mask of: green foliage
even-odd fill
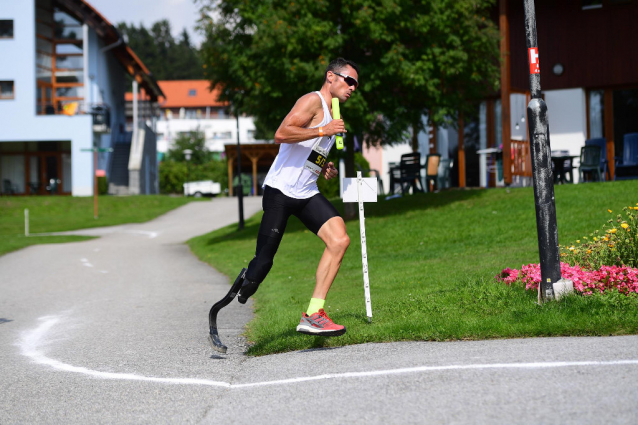
[[[150,69],[157,80],[203,79],[202,65],[198,51],[191,43],[188,33],[184,28],[177,41],[171,34],[170,22],[165,19],[154,23],[149,30],[142,23],[138,28],[134,24],[128,25],[124,22],[118,23],[117,30],[128,39],[127,43],[140,58],[145,65]]]
[[[561,255],[561,260],[571,265],[579,265],[588,270],[597,270],[604,265],[611,266],[615,265],[619,266],[638,267],[638,239],[637,235],[638,225],[638,207],[623,207],[625,217],[618,213],[615,218],[607,220],[607,224],[602,226],[602,231],[597,230],[569,245],[560,247]],[[608,210],[611,215],[612,210]]]
[[[161,162],[159,166],[159,180],[160,192],[165,194],[170,193],[183,193],[183,183],[189,181],[212,180],[220,184],[223,191],[228,188],[228,181],[227,162],[225,158],[222,160],[211,160],[205,163],[198,165],[189,164],[185,162],[167,161]]]
[[[186,158],[184,152],[186,150],[192,150],[189,162],[193,165],[198,165],[206,163],[211,159],[211,155],[205,144],[205,134],[198,130],[195,131],[191,131],[185,134],[181,134],[173,143],[173,147],[169,149],[166,155],[166,159],[169,161],[185,162]]]
[[[371,342],[406,340],[454,340],[543,336],[638,334],[638,296],[566,297],[559,302],[536,305],[536,294],[495,282],[491,278],[503,269],[503,264],[528,264],[539,260],[533,188],[470,190],[419,194],[365,205],[368,258],[373,317],[371,325],[366,320],[363,290],[359,227],[359,220],[345,221],[351,243],[326,301],[326,309],[331,318],[347,327],[348,333],[338,338],[314,338],[297,334],[294,330],[312,295],[317,263],[326,246],[295,218],[290,219],[272,270],[255,295],[255,318],[248,326],[247,336],[252,343],[249,353],[258,355],[284,351]],[[598,184],[557,186],[555,192],[559,239],[572,240],[606,219],[606,208],[617,209],[634,201],[638,188],[638,180]],[[233,277],[253,257],[261,214],[246,221],[246,228],[242,232],[234,225],[188,241],[192,250],[204,261],[210,262],[216,269]],[[334,202],[338,209],[343,212],[343,204]]]
[[[106,177],[99,177],[97,178],[98,190],[98,194],[100,195],[104,195],[108,194],[108,182]]]
[[[189,181],[212,180],[221,184],[223,192],[228,186],[227,160],[216,160],[212,153],[208,151],[205,145],[205,137],[203,133],[198,131],[193,131],[186,134],[180,135],[174,142],[173,147],[167,152],[166,160],[159,164],[159,184],[161,193],[183,193],[183,183]],[[190,160],[186,161],[184,152],[187,148],[192,151]]]
[[[428,112],[432,123],[440,124],[462,112],[470,113],[474,102],[499,88],[499,31],[487,14],[495,0],[432,0],[428,1],[402,0],[347,0],[336,2],[325,0],[298,0],[293,2],[273,0],[198,0],[202,7],[200,26],[207,36],[201,50],[207,79],[222,90],[221,99],[239,103],[242,111],[255,117],[262,137],[271,138],[282,119],[300,96],[321,86],[328,62],[340,55],[360,65],[360,86],[342,110],[348,131],[362,135],[371,143],[402,143],[409,128],[423,129],[421,117]]]

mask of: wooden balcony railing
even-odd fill
[[[511,140],[511,164],[512,176],[532,177],[532,170],[530,148],[530,143],[526,141]]]

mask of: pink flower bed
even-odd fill
[[[575,290],[585,295],[591,295],[596,292],[601,293],[614,289],[625,294],[634,293],[638,293],[638,269],[624,266],[602,266],[599,270],[587,271],[578,266],[570,266],[569,264],[561,262],[561,273],[562,277],[573,281]],[[525,290],[537,290],[539,284],[541,280],[540,264],[531,264],[522,266],[520,271],[515,269],[506,268],[500,274],[496,276],[496,279],[509,285],[513,283],[519,282],[525,285]]]

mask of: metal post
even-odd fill
[[[97,140],[95,140],[94,147],[93,165],[94,193],[94,219],[98,219],[98,189],[97,174],[98,152]]]
[[[243,231],[244,227],[243,198],[243,189],[241,171],[241,157],[240,144],[239,121],[239,109],[240,108],[236,107],[236,111],[237,131],[237,163],[238,177],[237,194],[238,202],[239,220],[239,224],[238,229]],[[232,182],[229,183],[232,184]]]
[[[541,273],[541,283],[539,287],[539,302],[555,298],[553,284],[561,280],[561,275],[553,181],[553,175],[551,167],[551,153],[547,107],[541,96],[540,73],[534,0],[524,0],[526,37],[530,70],[530,83],[531,99],[527,108],[530,142],[537,227]]]
[[[25,236],[28,237],[29,235],[29,210],[27,209],[24,210],[25,222]]]

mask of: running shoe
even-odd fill
[[[309,316],[305,313],[302,313],[302,317],[300,323],[296,329],[298,332],[310,335],[327,336],[339,336],[345,334],[346,330],[345,326],[336,324],[329,318],[324,309],[318,310],[320,311]]]

